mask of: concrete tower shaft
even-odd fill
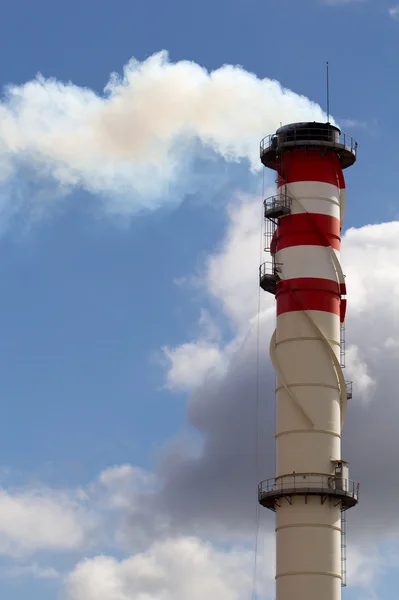
[[[347,464],[341,459],[341,434],[345,417],[348,388],[343,375],[341,341],[346,309],[345,281],[340,262],[340,236],[346,205],[345,184],[342,169],[355,163],[357,144],[330,124],[303,123],[284,127],[261,143],[261,159],[264,165],[278,171],[278,194],[265,202],[267,245],[273,260],[260,268],[260,287],[276,295],[277,323],[271,342],[270,353],[277,377],[276,402],[276,476],[259,485],[259,502],[276,513],[277,572],[276,577],[277,600],[340,600],[342,579],[341,531],[341,512],[357,503],[358,486],[349,480]]]

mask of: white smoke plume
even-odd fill
[[[325,115],[317,104],[282,87],[277,81],[262,79],[240,67],[226,65],[212,72],[190,61],[170,62],[164,50],[141,62],[133,59],[125,66],[122,77],[112,73],[102,95],[92,90],[40,76],[20,86],[9,86],[5,91],[0,107],[0,187],[17,178],[19,169],[41,187],[49,184],[59,192],[67,193],[76,187],[103,196],[105,209],[118,214],[131,214],[144,208],[153,209],[168,202],[177,202],[190,188],[190,166],[196,153],[207,148],[228,161],[248,160],[252,168],[259,168],[259,141],[262,136],[272,132],[283,122],[306,120],[325,120]]]

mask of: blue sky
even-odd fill
[[[396,228],[365,230],[364,225],[394,222],[398,217],[394,178],[397,168],[397,87],[399,27],[394,3],[383,0],[327,2],[315,0],[269,2],[216,0],[190,4],[181,0],[138,2],[51,1],[4,0],[0,25],[0,81],[3,92],[0,119],[0,267],[0,369],[2,416],[0,428],[3,515],[0,519],[0,595],[11,600],[48,600],[68,595],[68,600],[115,600],[70,578],[87,555],[94,561],[103,553],[121,560],[152,548],[151,533],[144,529],[143,540],[129,539],[130,525],[139,518],[131,509],[144,478],[147,485],[169,485],[178,470],[173,456],[198,452],[213,436],[202,405],[214,392],[202,391],[194,373],[205,374],[205,354],[189,354],[199,346],[226,369],[230,360],[248,360],[242,341],[250,327],[248,314],[234,305],[234,288],[245,285],[235,273],[228,232],[246,257],[252,255],[251,227],[241,235],[237,228],[253,221],[253,208],[246,209],[242,194],[261,200],[261,171],[252,172],[246,150],[233,160],[226,159],[221,135],[212,131],[212,148],[177,129],[159,168],[153,165],[140,172],[141,156],[104,155],[96,173],[96,160],[76,184],[54,175],[52,160],[45,155],[39,165],[35,140],[27,142],[30,114],[24,122],[6,90],[9,83],[21,89],[38,74],[103,95],[112,72],[120,73],[132,57],[140,62],[165,49],[172,64],[188,59],[212,72],[225,64],[240,65],[259,79],[269,78],[325,108],[325,60],[331,64],[331,108],[335,119],[359,142],[359,163],[347,174],[348,204],[345,229],[356,228],[347,243],[349,272],[362,264],[369,287],[360,290],[366,300],[374,289],[361,249],[373,251],[377,240],[387,241],[377,258],[384,267],[397,256]],[[376,543],[379,555],[359,556],[357,537],[353,553],[360,566],[344,596],[353,600],[372,588],[376,598],[396,599],[397,552],[394,538],[387,572],[377,580],[388,549],[382,534]],[[368,389],[378,359],[362,355],[351,368],[364,394],[363,417],[370,426],[372,419]],[[212,544],[212,553],[241,542],[247,551],[251,540],[240,531],[235,539],[213,539],[206,525],[194,531],[181,527],[194,544]],[[44,527],[55,528],[45,510],[71,518],[58,538],[33,533],[26,541],[26,528],[31,528],[37,510]],[[373,327],[376,306],[365,303],[353,317],[353,336],[361,353],[362,318]],[[11,113],[20,118],[19,142],[12,147],[4,134]],[[43,126],[51,133],[53,113],[47,109],[49,100],[41,98]],[[223,600],[243,600],[247,583],[239,581],[232,586],[243,591],[240,597],[225,589]],[[160,116],[166,110],[163,95],[152,99]],[[371,563],[375,569],[375,588],[364,574]],[[353,411],[349,422],[360,443],[362,432],[357,429]],[[185,593],[171,585],[171,597],[181,600]],[[269,132],[255,127],[255,144]],[[93,160],[83,141],[80,149],[88,162]],[[234,573],[236,556],[229,555],[229,574]],[[242,136],[233,113],[230,129]],[[246,292],[256,306],[257,287]],[[83,524],[94,521],[92,539]],[[105,180],[110,163],[117,176]],[[120,140],[129,125],[121,119]],[[67,176],[72,179],[81,167],[73,166]],[[166,550],[152,549],[161,562]],[[395,383],[394,366],[385,379]],[[112,468],[107,485],[100,478]],[[7,521],[19,521],[18,528],[8,527]],[[115,182],[122,173],[123,191]],[[262,564],[270,563],[267,553]]]

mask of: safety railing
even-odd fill
[[[346,388],[346,392],[347,398],[348,400],[352,399],[353,393],[353,382],[351,381],[347,381],[345,382]]]
[[[266,219],[275,219],[285,215],[290,214],[291,210],[292,202],[292,198],[285,193],[281,193],[270,197],[264,200],[264,215]]]
[[[282,264],[273,262],[274,261],[267,261],[260,266],[259,271],[260,277],[275,276],[279,277],[279,275],[281,271]]]
[[[302,145],[306,146],[313,145],[323,145],[340,149],[345,149],[350,152],[356,157],[358,145],[357,141],[351,136],[344,133],[340,133],[337,129],[319,128],[297,128],[293,127],[284,131],[269,135],[262,139],[260,146],[260,154],[261,158],[268,151],[273,150],[277,151],[290,146]]]
[[[270,495],[274,496],[287,494],[288,495],[298,493],[303,494],[307,493],[312,494],[312,493],[341,496],[344,495],[351,497],[357,500],[359,495],[359,484],[352,480],[333,475],[315,474],[293,474],[277,478],[272,478],[262,481],[258,487],[258,495],[260,500],[264,497]]]
[[[282,265],[277,263],[268,261],[262,264],[259,269],[259,275],[260,287],[265,291],[270,293],[274,295],[276,294],[276,288],[277,284],[280,280],[280,276],[281,270]]]

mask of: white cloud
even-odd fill
[[[361,357],[360,349],[357,346],[351,345],[346,349],[346,372],[347,378],[353,382],[356,393],[355,399],[356,397],[366,402],[371,400],[371,394],[375,391],[376,383],[370,375],[368,366]]]
[[[194,185],[190,173],[190,166],[198,141],[227,160],[248,159],[254,168],[259,169],[259,135],[273,132],[280,122],[325,119],[325,115],[319,106],[304,97],[282,88],[278,82],[268,79],[261,79],[239,67],[227,65],[211,72],[190,61],[169,62],[167,52],[161,52],[140,63],[133,59],[125,66],[122,77],[112,74],[102,96],[92,90],[40,76],[22,85],[8,87],[0,107],[0,173],[4,184],[17,174],[20,166],[25,167],[24,176],[29,172],[35,182],[40,182],[41,189],[47,180],[56,182],[63,194],[74,188],[79,188],[108,197],[102,205],[110,214],[130,214],[143,208],[156,208],[161,204],[177,202]],[[40,210],[49,206],[45,202]]]
[[[100,548],[123,549],[127,552],[134,552],[143,551],[154,539],[165,536],[170,528],[170,519],[168,514],[164,511],[162,506],[154,510],[152,502],[157,502],[156,498],[161,491],[161,480],[157,473],[149,471],[133,465],[125,464],[110,467],[101,472],[95,480],[79,490],[85,504],[90,507],[100,520],[97,535],[92,537],[92,548]]]
[[[56,511],[50,503],[41,504],[38,512],[33,496],[29,496],[37,523],[32,528],[32,522],[23,515],[21,526],[27,527],[31,533],[28,544],[19,531],[8,535],[18,540],[18,546],[31,554],[43,550],[52,552],[58,549],[69,550],[72,557],[80,556],[75,551],[84,550],[78,538],[65,539],[64,526],[71,526],[71,521],[64,520],[60,533],[60,523],[71,505],[76,509],[75,501],[69,499],[80,495],[89,515],[106,510],[101,526],[112,524],[112,514],[115,510],[126,519],[117,526],[124,526],[126,538],[114,548],[120,557],[122,549],[126,548],[125,540],[130,536],[130,548],[137,546],[137,530],[127,527],[126,517],[136,510],[148,534],[142,549],[134,550],[126,559],[102,554],[81,560],[66,576],[48,557],[46,566],[35,562],[25,564],[20,562],[20,556],[11,556],[17,562],[0,566],[0,578],[32,578],[46,580],[57,580],[62,587],[62,597],[69,600],[185,600],[189,594],[195,600],[205,596],[225,600],[243,600],[251,595],[254,581],[254,551],[252,546],[233,543],[219,547],[210,541],[206,542],[201,537],[178,534],[172,521],[162,530],[152,530],[150,521],[146,520],[145,508],[149,508],[152,519],[156,518],[152,505],[142,507],[146,497],[142,495],[143,491],[153,494],[160,489],[154,475],[131,465],[120,465],[104,470],[95,481],[86,488],[87,494],[70,491],[68,499],[57,497],[59,505]],[[274,597],[275,550],[274,534],[260,530],[256,579],[257,597],[262,600]],[[348,551],[350,585],[370,590],[372,579],[381,572],[381,559],[374,550],[350,547]],[[53,536],[49,537],[46,531],[50,525],[53,529]],[[14,512],[10,519],[21,517],[21,513]],[[118,532],[116,527],[113,538],[118,542]],[[205,488],[202,502],[207,502]],[[62,506],[62,513],[57,512]]]
[[[80,563],[70,575],[67,584],[67,600],[140,600],[203,600],[203,598],[217,598],[221,600],[241,600],[249,596],[252,590],[253,562],[253,552],[240,549],[234,549],[230,551],[220,551],[196,538],[179,538],[157,541],[145,552],[137,554],[119,562],[114,557],[100,556]],[[274,583],[271,570],[266,568],[266,574],[259,598],[267,598],[273,594]]]
[[[350,586],[362,588],[370,593],[370,598],[378,586],[378,577],[382,572],[385,564],[386,568],[386,558],[382,556],[378,549],[375,545],[368,546],[361,548],[350,544],[347,551],[347,580]]]
[[[219,377],[223,376],[232,357],[244,341],[257,312],[257,304],[260,299],[260,309],[263,319],[272,320],[274,315],[274,300],[265,294],[259,295],[258,264],[263,256],[263,217],[259,199],[252,196],[240,194],[228,208],[228,226],[224,242],[217,251],[206,260],[204,269],[193,282],[197,286],[201,285],[208,295],[219,304],[224,314],[234,326],[234,337],[226,343],[220,340],[220,333],[214,319],[207,313],[201,312],[200,322],[202,331],[199,339],[181,345],[172,349],[167,347],[163,348],[167,371],[167,386],[171,389],[189,390],[198,387],[210,376]]]
[[[92,531],[97,524],[93,514],[66,494],[53,492],[49,490],[25,491],[13,494],[1,489],[0,494],[0,554],[17,555],[26,554],[48,550],[57,551],[74,550],[85,546]]]
[[[259,197],[240,195],[228,208],[228,226],[223,244],[217,252],[207,259],[204,277],[204,284],[209,294],[221,304],[224,314],[229,317],[240,333],[246,333],[250,321],[256,313],[257,309],[259,289],[259,260],[265,260],[263,250],[264,241],[263,236],[263,223],[262,204]],[[261,309],[273,306],[273,300],[264,293],[261,297]]]
[[[399,5],[390,8],[389,11],[390,16],[395,20],[399,20]]]
[[[155,476],[151,473],[140,468],[128,464],[111,467],[101,472],[97,483],[94,487],[94,493],[98,493],[103,503],[106,498],[106,507],[110,509],[123,509],[132,504],[135,496],[138,492],[152,491],[156,483]],[[105,489],[99,490],[98,483]]]
[[[234,202],[228,212],[228,224],[224,238],[217,251],[205,261],[203,284],[211,298],[218,301],[237,336],[226,345],[219,344],[220,359],[226,366],[221,377],[204,379],[194,390],[188,402],[188,422],[203,435],[204,442],[201,454],[193,456],[182,448],[170,457],[167,453],[159,468],[159,476],[163,484],[163,498],[165,510],[184,531],[207,531],[209,535],[233,539],[251,531],[253,497],[258,479],[272,476],[274,472],[274,374],[270,363],[268,347],[275,316],[274,298],[264,293],[262,297],[260,328],[260,371],[257,373],[257,303],[258,285],[260,200],[248,198],[244,203]],[[346,330],[347,356],[346,378],[354,381],[353,399],[350,403],[343,438],[344,455],[351,463],[351,477],[361,482],[361,503],[348,515],[354,540],[369,536],[378,539],[399,533],[399,523],[395,501],[399,486],[395,458],[399,451],[399,439],[395,431],[399,410],[395,397],[399,340],[399,322],[395,317],[399,301],[399,221],[348,229],[342,239],[342,257],[348,292],[348,308]],[[189,353],[185,355],[185,345],[176,348],[175,352],[182,364],[189,363],[193,369],[196,341],[191,340]],[[259,442],[260,472],[256,470],[256,429],[260,432]],[[380,439],[379,447],[368,453],[365,440]],[[235,493],[225,502],[232,476],[235,482]],[[257,380],[260,392],[259,405],[257,409]],[[364,522],[369,524],[366,532],[363,526]],[[374,511],[377,502],[381,510]]]
[[[167,379],[167,388],[181,391],[188,391],[202,383],[207,376],[215,373],[219,373],[224,364],[224,357],[218,345],[203,340],[193,343],[187,343],[175,348],[164,347],[163,352],[168,364]]]
[[[81,562],[68,578],[67,591],[69,600],[175,600],[208,596],[227,600],[239,600],[250,591],[253,555],[245,550],[221,551],[191,535],[200,531],[214,541],[219,537],[230,542],[252,536],[254,500],[258,478],[273,475],[273,397],[274,377],[266,351],[274,318],[274,298],[262,293],[260,300],[260,374],[257,370],[257,313],[261,210],[259,199],[240,197],[229,208],[227,233],[219,250],[206,260],[202,283],[210,297],[218,302],[233,328],[233,338],[224,344],[213,316],[203,312],[200,319],[201,336],[196,340],[163,351],[168,362],[167,386],[174,389],[194,390],[188,405],[189,422],[205,436],[202,450],[194,455],[184,446],[166,449],[155,475],[126,464],[105,470],[96,482],[71,494],[44,492],[0,493],[0,553],[16,555],[46,550],[75,550],[84,548],[99,517],[107,512],[105,527],[112,529],[105,539],[125,548],[142,547],[124,561],[103,555]],[[130,213],[142,207],[156,208],[169,182],[184,190],[185,182],[179,181],[188,145],[198,139],[227,160],[247,159],[258,168],[258,131],[271,132],[282,121],[325,118],[318,106],[268,80],[261,80],[237,67],[224,67],[209,74],[193,62],[170,63],[163,53],[141,63],[133,61],[125,68],[123,81],[113,76],[103,98],[89,90],[41,78],[10,90],[0,108],[0,173],[7,187],[20,164],[38,169],[40,177],[54,179],[64,191],[77,186],[112,197],[105,205],[109,212]],[[362,520],[383,533],[398,526],[395,506],[391,501],[399,484],[395,462],[397,409],[391,395],[395,385],[396,363],[392,356],[399,342],[399,328],[391,317],[399,301],[399,223],[391,223],[348,230],[343,243],[349,294],[348,333],[348,371],[355,382],[355,393],[369,401],[355,407],[354,422],[349,422],[347,452],[354,468],[366,481],[365,500],[358,510]],[[350,568],[357,585],[369,585],[363,569],[371,570],[368,558],[353,549]],[[364,451],[363,439],[371,439],[376,432],[390,440],[390,446],[382,444],[371,458]],[[271,549],[266,554],[268,579],[262,589],[272,594]],[[377,500],[383,507],[379,515],[374,510]],[[375,397],[379,398],[378,411],[374,409]],[[262,459],[257,471],[257,451]],[[381,499],[380,488],[387,492]],[[261,395],[256,397],[258,382]]]

